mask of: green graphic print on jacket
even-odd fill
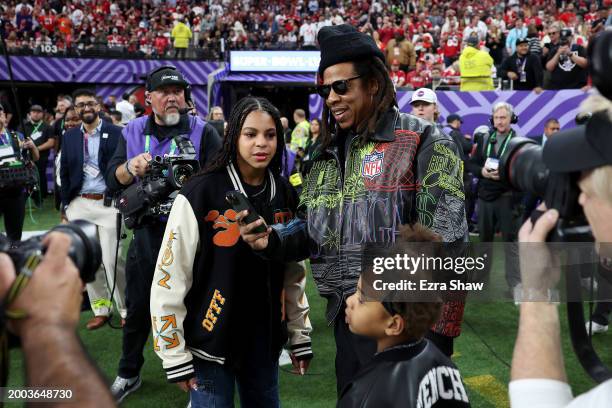
[[[360,146],[357,136],[351,140],[343,177],[335,145],[330,147],[317,158],[303,186],[300,204],[301,213],[306,215],[313,275],[321,295],[328,299],[327,318],[332,322],[343,306],[345,298],[354,293],[361,268],[361,256],[364,245],[371,243],[394,243],[401,225],[419,222],[441,235],[445,242],[463,241],[467,234],[462,177],[463,167],[455,142],[432,124],[393,109],[383,116],[375,133],[365,145]]]

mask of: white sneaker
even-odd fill
[[[124,398],[138,389],[141,385],[141,380],[140,376],[129,378],[124,378],[117,376],[114,382],[111,387],[111,393],[116,400],[117,404],[121,403]]]
[[[281,366],[291,365],[292,363],[290,356],[287,350],[286,349],[282,349],[281,356],[280,354],[279,359],[278,363],[280,367]]]
[[[592,334],[604,333],[608,331],[608,325],[602,325],[597,323],[593,321],[586,323],[586,330],[588,334],[590,330],[592,330]],[[592,324],[592,328],[590,327]]]

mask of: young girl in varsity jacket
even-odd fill
[[[309,335],[308,306],[303,300],[303,268],[298,264],[285,264],[269,261],[257,256],[241,238],[235,212],[225,200],[226,192],[240,190],[267,223],[288,222],[293,216],[297,202],[296,194],[287,181],[280,176],[284,150],[283,131],[278,110],[265,99],[248,97],[238,102],[231,114],[223,146],[218,155],[202,173],[193,177],[177,196],[171,211],[156,266],[151,295],[151,310],[155,351],[161,357],[168,379],[190,393],[192,407],[233,406],[234,384],[237,383],[242,406],[279,407],[278,386],[278,356],[287,336],[281,321],[283,288],[285,282],[285,314],[290,317],[293,332],[290,340],[295,364],[303,373],[312,354]],[[294,271],[301,268],[302,277]]]

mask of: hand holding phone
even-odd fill
[[[260,219],[261,218],[252,205],[244,195],[239,191],[231,191],[226,194],[226,200],[231,207],[238,213],[247,210],[249,214],[243,219],[243,223],[248,225]],[[253,233],[262,233],[266,232],[268,227],[265,222],[258,226],[251,231]]]

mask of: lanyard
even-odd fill
[[[85,132],[84,133],[84,154],[85,162],[88,162],[90,157],[89,155],[88,144],[89,134]]]
[[[145,153],[149,153],[150,151],[150,135],[146,135],[145,138]],[[174,137],[171,142],[169,153],[169,154],[173,154],[176,148],[176,143],[174,139]]]
[[[527,59],[527,57],[524,57],[522,64],[520,64],[520,58],[517,58],[517,68],[518,66],[520,70],[519,74],[525,72],[525,68]]]
[[[41,126],[42,126],[43,122],[42,121],[34,128],[33,129],[31,133],[32,134],[36,133]]]
[[[10,143],[10,135],[6,129],[0,134],[0,144],[5,145],[9,145]]]
[[[504,141],[504,142],[501,148],[498,152],[497,156],[498,158],[502,157],[511,137],[513,136],[513,131],[511,130],[510,132]],[[491,145],[491,142],[489,138],[489,142],[487,148],[487,157],[490,157],[492,143]],[[492,136],[493,140],[496,140],[497,133],[495,131]]]

